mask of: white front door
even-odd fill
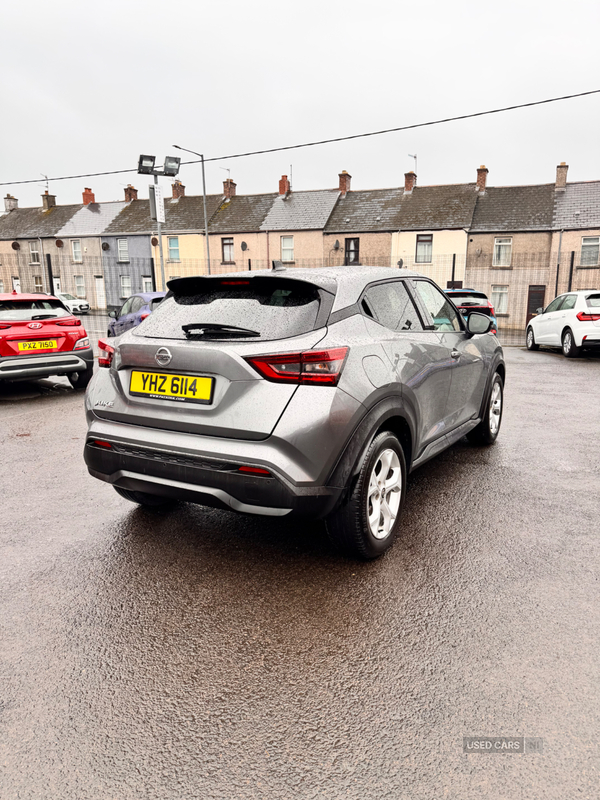
[[[20,278],[15,276],[12,277],[12,282],[13,290],[19,293],[21,292]]]
[[[98,309],[106,309],[106,298],[104,280],[103,276],[94,276],[95,283],[96,299],[96,305]]]
[[[61,281],[60,277],[53,277],[53,290],[55,295],[61,292]]]

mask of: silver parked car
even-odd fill
[[[85,395],[89,428],[84,456],[91,475],[112,484],[120,495],[141,505],[154,506],[178,500],[278,517],[295,514],[326,519],[330,536],[345,553],[364,558],[378,557],[391,545],[400,525],[407,473],[466,435],[475,443],[492,444],[497,438],[502,416],[505,368],[501,346],[490,331],[490,317],[475,312],[464,318],[434,282],[416,273],[373,267],[290,269],[170,280],[168,295],[153,314],[113,345],[101,340],[100,366]]]

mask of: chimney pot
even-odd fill
[[[236,183],[232,179],[228,178],[223,182],[223,190],[224,196],[228,199],[230,199],[236,195]]]
[[[86,187],[82,193],[83,203],[84,205],[88,205],[95,202],[95,196],[91,189]]]
[[[562,191],[566,189],[568,166],[565,162],[561,162],[557,167],[556,172],[556,176],[555,191]]]
[[[477,174],[476,191],[482,194],[484,194],[486,190],[487,175],[489,171],[485,166],[486,165],[481,165],[477,170]]]
[[[13,210],[18,209],[18,199],[14,197],[7,193],[6,199],[4,197],[5,209],[6,213],[7,213]]]
[[[42,196],[43,208],[46,211],[52,209],[56,204],[56,197],[49,194],[47,189]]]
[[[178,199],[185,196],[185,186],[179,180],[175,180],[172,186],[172,199]]]
[[[287,195],[291,190],[290,183],[288,179],[287,175],[282,175],[282,176],[279,182],[279,195]]]
[[[125,198],[125,202],[130,202],[138,199],[138,190],[129,184],[124,190]]]
[[[411,172],[405,173],[405,183],[404,194],[408,194],[412,193],[413,189],[416,184],[417,174],[413,171],[409,171]]]
[[[351,180],[352,176],[344,169],[339,175],[339,190],[343,195],[350,191],[351,184]]]

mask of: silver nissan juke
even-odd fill
[[[433,281],[416,273],[375,266],[272,270],[170,280],[168,295],[153,314],[118,340],[100,341],[100,366],[86,392],[88,430],[84,457],[91,475],[112,484],[119,495],[144,506],[160,506],[180,500],[247,513],[283,517],[292,514],[324,519],[333,542],[346,554],[370,560],[387,551],[399,530],[408,472],[467,435],[474,444],[489,445],[496,441],[502,419],[505,367],[501,345],[490,330],[490,317],[475,312],[464,318]]]

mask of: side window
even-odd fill
[[[129,298],[124,304],[119,312],[119,317],[123,316],[131,312],[133,301],[134,298]]]
[[[133,299],[133,303],[131,309],[131,313],[136,313],[141,310],[141,309],[145,304],[143,299],[139,297],[134,297]]]
[[[457,313],[443,293],[432,284],[427,281],[421,280],[414,280],[413,284],[418,295],[425,308],[429,314],[433,322],[433,329],[440,332],[447,331],[461,331],[462,329]]]
[[[559,309],[562,303],[565,298],[565,295],[561,295],[553,300],[545,309],[544,313],[550,313]]]
[[[369,316],[373,316],[378,322],[391,330],[398,331],[419,331],[423,330],[417,311],[403,282],[398,281],[374,285],[368,288],[363,299],[363,309]]]
[[[574,308],[577,300],[577,295],[572,294],[567,296],[564,301],[561,307],[561,310],[569,310]]]

